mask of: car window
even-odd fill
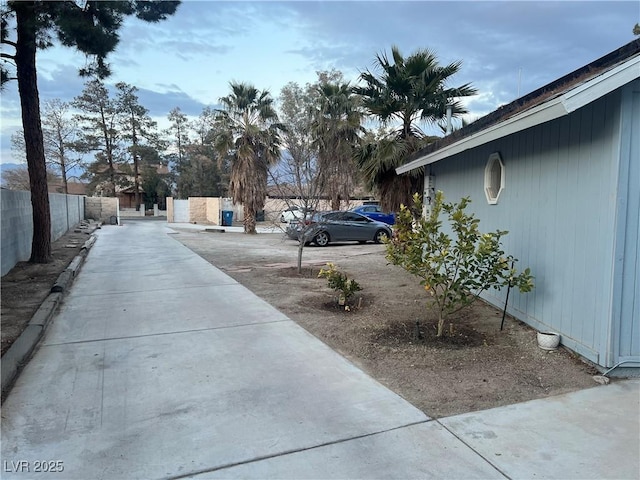
[[[375,207],[368,206],[361,209],[365,212],[375,212]]]
[[[382,208],[381,210],[380,206],[375,206],[373,211],[380,213],[382,213]]]
[[[332,212],[323,215],[323,219],[325,220],[329,220],[333,221],[338,220],[342,220],[342,218],[343,212]]]
[[[365,217],[356,213],[347,212],[345,215],[345,219],[346,221],[355,222],[368,222],[369,220]]]

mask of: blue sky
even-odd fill
[[[109,59],[114,74],[105,82],[112,84],[123,81],[138,87],[141,102],[162,126],[169,111],[176,106],[189,115],[197,116],[205,105],[216,106],[219,98],[227,94],[229,81],[248,82],[277,96],[282,86],[293,80],[301,84],[314,81],[318,70],[339,69],[347,79],[355,82],[360,72],[373,66],[375,55],[397,45],[406,56],[421,47],[435,51],[441,64],[463,61],[461,72],[452,80],[455,85],[471,82],[480,93],[466,102],[470,118],[476,118],[567,73],[588,63],[633,40],[632,28],[640,19],[640,1],[563,2],[497,2],[463,1],[429,2],[362,1],[228,2],[185,0],[168,21],[152,25],[129,18],[121,30],[121,43]],[[78,77],[77,71],[85,62],[84,57],[68,48],[56,47],[38,53],[40,101],[57,98],[68,102],[81,92],[84,80]],[[9,83],[1,97],[0,162],[15,162],[10,151],[10,137],[21,125],[16,83]]]

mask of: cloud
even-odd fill
[[[189,116],[198,116],[206,105],[194,99],[184,92],[178,89],[171,89],[164,92],[160,92],[144,89],[140,89],[137,93],[141,105],[148,109],[151,116],[156,117],[166,117],[173,108],[179,107],[183,113]]]
[[[246,81],[275,95],[291,80],[302,84],[316,80],[315,71],[336,68],[343,72],[347,80],[356,80],[360,72],[372,67],[376,54],[387,52],[396,44],[406,56],[418,49],[427,48],[435,52],[441,64],[462,60],[462,69],[451,81],[455,85],[471,82],[480,94],[468,100],[469,116],[475,117],[536,89],[594,60],[632,40],[632,27],[639,19],[638,2],[589,1],[585,2],[546,1],[540,2],[429,1],[409,2],[396,1],[236,2],[200,1],[188,0],[180,5],[176,14],[155,25],[128,17],[120,31],[122,41],[108,59],[114,74],[106,81],[112,85],[120,80],[138,87],[141,103],[157,118],[163,118],[176,105],[193,117],[227,93],[230,80]],[[67,102],[82,91],[84,79],[78,77],[76,70],[86,62],[84,56],[69,48],[55,47],[38,53],[40,100],[58,98]],[[2,137],[20,117],[16,88],[9,85],[2,95]]]
[[[186,60],[214,54],[223,55],[229,53],[233,48],[233,39],[242,37],[250,33],[260,19],[251,4],[237,4],[233,2],[204,2],[188,1],[181,4],[177,13],[166,20],[155,24],[142,22],[136,19],[128,18],[121,30],[121,40],[117,48],[116,56],[128,58],[138,56],[142,53],[150,51],[160,52],[170,59],[175,55]]]
[[[631,29],[638,16],[638,5],[633,2],[339,2],[299,3],[289,4],[301,20],[297,27],[306,30],[318,40],[294,52],[318,62],[331,58],[339,65],[362,69],[371,67],[376,53],[389,52],[391,45],[397,45],[404,54],[409,54],[419,48],[428,48],[434,51],[442,64],[462,60],[463,67],[455,83],[471,82],[478,85],[488,80],[502,92],[509,92],[508,97],[517,96],[519,71],[521,94],[531,91],[587,63],[632,40]],[[495,96],[502,101],[503,93]]]

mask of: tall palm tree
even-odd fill
[[[256,212],[263,210],[267,189],[268,168],[276,163],[279,158],[280,132],[282,125],[278,123],[278,118],[269,91],[260,91],[250,84],[230,82],[231,92],[228,96],[219,99],[224,109],[216,110],[214,133],[214,145],[222,160],[229,159],[231,166],[229,189],[233,202],[242,204],[244,213],[244,232],[256,234]]]
[[[375,65],[379,71],[376,75],[367,70],[361,74],[361,79],[366,84],[353,90],[362,97],[363,105],[369,114],[388,126],[393,126],[392,130],[372,143],[364,143],[355,155],[369,187],[378,189],[383,209],[394,211],[403,203],[408,204],[413,193],[422,191],[422,172],[400,176],[395,175],[395,169],[406,161],[408,157],[426,145],[431,140],[420,127],[421,123],[436,123],[446,115],[447,108],[451,107],[453,117],[467,112],[458,98],[474,95],[476,91],[469,83],[453,88],[447,86],[450,77],[459,71],[462,62],[455,62],[445,66],[440,66],[434,53],[426,49],[420,49],[405,58],[397,47],[392,46],[390,59],[385,53],[376,55]]]
[[[312,128],[315,139],[314,143],[317,149],[319,167],[324,175],[327,192],[330,198],[332,209],[339,210],[342,199],[347,201],[354,188],[356,172],[356,166],[353,160],[354,149],[358,141],[359,134],[362,130],[361,123],[362,113],[358,98],[348,82],[322,82],[316,87],[317,103]]]

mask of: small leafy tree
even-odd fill
[[[387,259],[395,265],[399,265],[412,274],[422,279],[420,283],[433,298],[433,306],[438,316],[437,337],[442,336],[445,322],[452,314],[473,303],[482,293],[490,288],[498,289],[508,285],[518,288],[522,293],[531,291],[535,286],[529,268],[518,274],[512,265],[518,260],[506,255],[501,246],[501,238],[509,232],[499,230],[484,234],[479,231],[479,219],[464,211],[471,201],[467,196],[458,203],[444,203],[442,192],[438,192],[430,216],[415,221],[412,211],[423,211],[419,195],[413,197],[413,210],[402,205],[396,221],[394,236],[387,244]],[[453,235],[445,234],[440,216],[444,211]]]
[[[339,305],[345,305],[354,294],[362,289],[358,283],[354,279],[349,279],[347,275],[336,268],[335,264],[331,263],[327,263],[327,269],[321,269],[318,275],[319,278],[326,278],[328,283],[328,287],[340,293]]]
[[[327,176],[323,167],[318,158],[318,152],[313,133],[314,109],[317,102],[317,84],[308,83],[303,87],[294,82],[290,82],[281,89],[279,100],[279,118],[283,125],[282,138],[283,152],[277,165],[269,170],[269,180],[270,186],[288,208],[295,206],[302,208],[301,228],[298,248],[297,265],[298,274],[302,274],[302,259],[304,247],[308,243],[304,223],[306,213],[316,211],[325,192]]]

